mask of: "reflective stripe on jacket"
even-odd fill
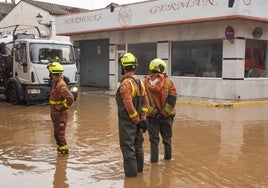
[[[56,101],[50,100],[49,103],[53,105],[62,105],[66,108],[68,108],[72,107],[67,104],[67,100],[65,99],[62,101]]]
[[[174,116],[176,112],[175,111],[175,105],[177,96],[177,92],[176,89],[172,80],[168,78],[166,74],[155,73],[144,77],[145,78],[145,82],[144,80],[146,90],[147,92],[150,103],[150,106],[148,112],[148,116],[154,117],[157,113],[160,113],[167,117],[168,116]]]
[[[50,101],[51,113],[57,114],[62,112],[65,109],[70,108],[74,101],[74,98],[66,83],[62,80],[64,79],[60,79],[57,83],[54,83],[51,89],[50,94]],[[61,108],[62,105],[65,108]]]
[[[146,93],[144,85],[142,81],[140,81],[138,77],[134,75],[134,72],[129,72],[124,75],[116,94],[116,99],[118,100],[122,100],[125,108],[128,113],[128,115],[130,119],[134,118],[138,116],[143,120],[146,120],[146,117],[148,109],[149,103],[147,93]]]

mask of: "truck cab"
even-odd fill
[[[41,103],[49,101],[50,86],[50,76],[46,66],[50,63],[56,61],[62,64],[64,68],[63,76],[76,100],[78,91],[77,82],[77,72],[76,61],[77,59],[73,45],[70,42],[53,40],[50,39],[38,38],[31,34],[21,33],[15,35],[12,42],[1,43],[0,48],[0,84],[4,89],[6,101],[13,104],[18,104],[24,102],[28,105]]]

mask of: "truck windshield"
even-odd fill
[[[62,64],[73,64],[75,63],[74,52],[72,46],[67,44],[59,44],[45,43],[47,44],[41,43],[31,43],[30,46],[30,59],[32,63],[39,64],[46,64],[50,62],[57,61],[61,63]]]

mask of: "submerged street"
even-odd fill
[[[125,178],[122,165],[123,159],[119,146],[117,110],[114,96],[108,94],[103,91],[81,91],[75,104],[69,111],[69,119],[66,136],[70,151],[70,155],[66,157],[58,157],[54,140],[49,105],[38,105],[32,106],[12,105],[0,100],[0,169],[1,175],[0,188],[33,188],[37,187],[42,188],[94,188],[98,187],[105,188],[165,188],[192,187],[196,188],[219,187],[241,188],[250,187],[259,188],[268,187],[268,105],[262,105],[238,108],[211,108],[188,105],[178,105],[173,130],[173,161],[163,161],[163,146],[160,142],[160,161],[157,165],[149,163],[150,155],[148,131],[144,134],[145,138],[144,148],[145,152],[145,165],[144,172],[139,174],[137,178]]]

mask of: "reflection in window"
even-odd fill
[[[265,65],[266,55],[266,43],[265,41],[257,40],[248,40],[246,41],[245,58],[245,77],[266,77],[266,69]]]
[[[68,44],[61,44],[43,43],[31,43],[30,46],[30,58],[32,63],[41,63],[46,64],[49,62],[54,61],[58,61],[62,64],[71,64],[75,63],[74,54],[73,48]]]
[[[118,45],[117,48],[118,51],[125,51],[126,49],[126,45]]]
[[[138,68],[137,68],[135,73],[138,75],[146,75],[148,74],[149,66],[150,62],[157,56],[157,44],[155,43],[148,43],[144,44],[129,44],[128,47],[128,52],[131,52],[137,58],[138,62]]]
[[[171,76],[182,76],[205,77],[221,77],[222,73],[222,40],[206,40],[204,41],[190,41],[172,42],[172,67]]]

